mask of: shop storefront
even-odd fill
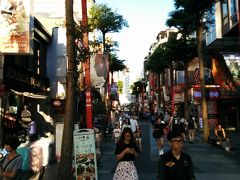
[[[217,101],[220,97],[220,86],[218,85],[206,85],[205,91],[206,93],[208,117],[210,129],[214,129],[216,125],[220,120],[219,117],[219,111],[217,108]],[[194,105],[197,110],[199,118],[198,116],[200,128],[203,128],[203,124],[201,114],[202,114],[201,105],[201,98],[202,98],[200,85],[198,84],[192,86],[192,94],[194,101]]]
[[[33,131],[27,132],[28,133],[38,133],[42,137],[47,130],[47,129],[43,119],[39,113],[40,111],[47,112],[48,110],[48,94],[49,82],[48,78],[46,78],[28,71],[22,69],[18,67],[10,66],[9,67],[7,62],[4,67],[4,72],[3,81],[5,90],[5,94],[2,97],[1,105],[2,109],[3,133],[3,139],[9,135],[27,135],[23,131],[29,128]]]

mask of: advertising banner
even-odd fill
[[[92,56],[91,55],[90,62],[90,72],[91,82],[93,86],[102,86],[106,81],[108,75],[109,69],[109,54],[96,54]]]
[[[31,42],[31,32],[30,30],[33,26],[34,21],[31,17],[32,3],[34,1],[18,0],[1,0],[0,3],[0,52],[7,54],[13,54],[17,53],[24,54],[32,53]]]
[[[74,153],[75,167],[75,171],[76,179],[87,180],[98,180],[97,171],[96,153],[95,144],[95,135],[93,129],[79,129],[81,130],[74,131]]]

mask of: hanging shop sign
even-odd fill
[[[82,130],[78,130],[74,131],[74,155],[75,167],[75,171],[76,179],[89,179],[98,180],[97,171],[96,151],[95,146],[95,137],[93,129],[80,129]]]
[[[11,66],[5,66],[4,69],[4,82],[11,87],[11,85],[13,85],[15,90],[22,91],[37,90],[35,91],[42,92],[46,92],[48,87],[49,87],[49,79],[38,75],[26,70]]]
[[[0,50],[2,53],[11,54],[27,54],[31,53],[32,55],[32,37],[31,39],[32,34],[31,29],[33,29],[34,24],[34,20],[31,15],[32,14],[33,6],[33,1],[17,0],[13,1],[5,0],[1,0],[0,3],[0,7],[1,11],[0,16]]]
[[[206,90],[206,96],[207,100],[218,100],[220,96],[220,91],[219,87],[206,87],[205,92]],[[201,100],[202,95],[201,94],[201,89],[199,88],[195,88],[197,87],[193,88],[193,97],[195,101],[197,101]]]

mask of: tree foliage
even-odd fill
[[[117,71],[121,71],[125,69],[126,67],[125,63],[124,65],[125,60],[120,60],[116,54],[110,54],[110,72],[112,73]]]
[[[93,116],[96,117],[99,115],[105,114],[106,112],[106,107],[103,101],[102,100],[101,94],[100,93],[96,88],[92,87],[91,90],[92,96],[93,112]]]
[[[214,0],[175,0],[175,3],[174,3],[176,10],[171,13],[172,19],[166,23],[177,28],[181,31],[186,33],[186,35],[195,32],[197,37],[197,48],[199,63],[200,73],[201,95],[202,96],[201,101],[202,115],[204,130],[203,132],[204,136],[203,138],[205,142],[207,142],[209,134],[210,134],[209,129],[208,119],[207,106],[205,88],[204,74],[203,49],[203,34],[207,29],[209,27],[208,24],[211,23],[211,18],[210,18],[213,12],[213,5],[214,5],[216,1]]]
[[[105,52],[105,37],[106,33],[113,33],[118,32],[124,28],[124,27],[128,27],[128,22],[124,19],[122,15],[118,14],[116,10],[114,11],[109,7],[105,4],[94,4],[89,11],[89,16],[88,20],[89,28],[90,31],[97,30],[101,32],[102,34],[102,41],[104,50]]]
[[[147,86],[146,82],[141,81],[143,80],[139,80],[135,82],[134,82],[132,86],[131,84],[131,88],[132,92],[131,94],[135,95],[139,95],[141,92],[146,91],[146,86]]]
[[[88,21],[90,30],[94,30],[95,29],[99,30],[104,34],[105,34],[109,32],[115,33],[113,32],[119,32],[124,26],[128,27],[128,23],[127,22],[123,17],[123,16],[114,11],[105,4],[94,4],[91,8],[89,12],[89,19]]]
[[[178,62],[174,64],[180,64],[179,62],[183,62],[184,63],[189,61],[189,60],[197,55],[196,47],[196,43],[194,39],[185,40],[181,39],[172,39],[165,43],[159,45],[155,50],[151,56],[150,54],[149,60],[146,66],[146,69],[158,73],[162,72],[165,68],[170,68],[168,67],[172,66],[173,62]]]
[[[195,31],[196,31],[199,26],[203,26],[205,30],[206,29],[208,28],[207,24],[211,23],[209,16],[210,17],[211,17],[213,12],[213,6],[215,2],[215,0],[193,0],[195,1],[189,0],[175,0],[174,7],[175,5],[176,11],[173,11],[173,14],[177,13],[174,17],[175,20],[179,20],[182,22],[186,25],[181,27],[185,27],[184,30],[185,31],[189,30],[189,34],[191,34],[191,29],[193,33]],[[181,17],[177,17],[178,14]],[[179,24],[183,24],[183,23],[179,23]]]

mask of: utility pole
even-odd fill
[[[83,68],[85,72],[85,86],[86,110],[86,122],[87,128],[91,128],[93,127],[92,122],[92,101],[91,88],[90,69],[90,55],[88,52],[85,63],[83,64]],[[82,0],[82,17],[83,35],[83,43],[84,49],[86,49],[89,53],[89,47],[88,32],[87,27],[88,23],[87,14],[87,0]]]

